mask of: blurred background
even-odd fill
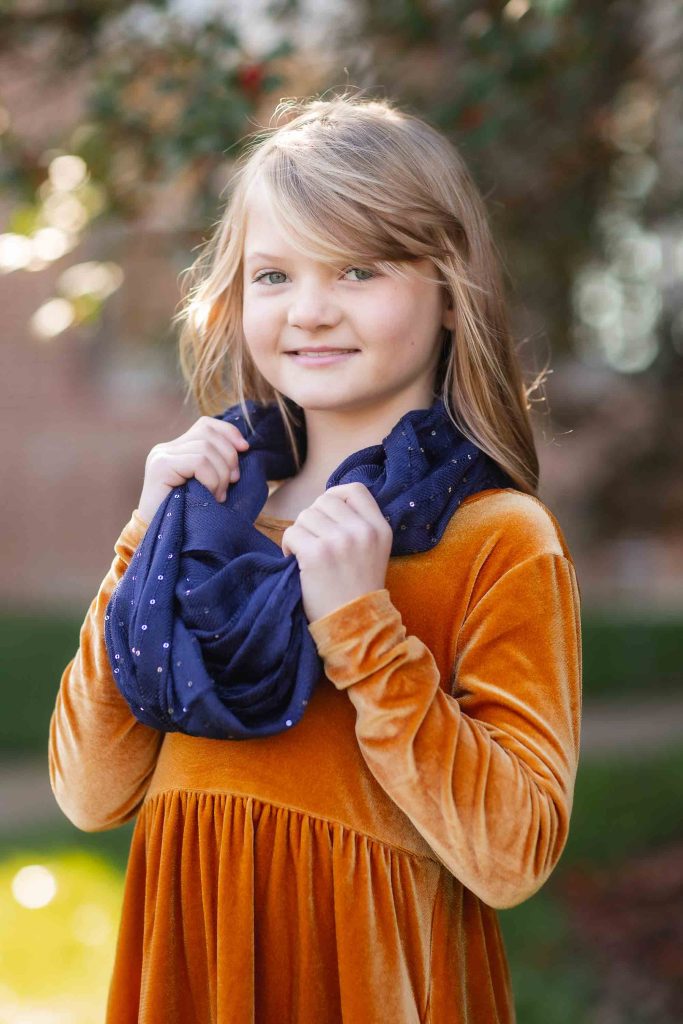
[[[244,135],[266,123],[280,98],[360,86],[428,118],[458,145],[485,197],[506,272],[513,323],[528,381],[548,363],[552,372],[534,399],[534,420],[541,463],[540,497],[558,517],[575,560],[582,597],[585,714],[571,835],[555,874],[532,900],[500,914],[513,973],[519,1020],[525,1024],[681,1024],[683,1010],[683,14],[675,0],[510,0],[506,3],[447,0],[232,0],[159,0],[155,3],[6,1],[0,5],[0,439],[2,463],[0,618],[4,712],[0,719],[0,1024],[92,1024],[102,1021],[132,824],[106,833],[80,833],[55,806],[47,771],[47,730],[62,672],[77,650],[80,624],[114,556],[113,545],[138,500],[148,450],[186,430],[199,414],[184,397],[171,318],[180,298],[180,276],[218,215],[218,203]]]

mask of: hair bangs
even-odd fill
[[[345,180],[343,173],[333,176],[318,172],[318,161],[309,162],[288,150],[276,149],[261,167],[259,176],[275,217],[281,223],[294,247],[309,257],[335,267],[353,261],[381,268],[400,277],[404,272],[397,264],[414,261],[433,255],[432,246],[427,246],[406,228],[405,218],[389,215],[378,208],[373,190],[365,189],[354,180]]]

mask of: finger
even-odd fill
[[[284,556],[286,557],[291,554],[295,554],[295,550],[297,546],[297,542],[299,535],[295,523],[288,527],[283,533],[281,540],[281,548]]]
[[[239,479],[238,454],[230,444],[221,448],[205,437],[183,442],[183,454],[194,460],[194,475],[213,494],[217,501],[223,502],[227,496],[227,489],[230,483]]]
[[[350,513],[355,513],[370,523],[379,525],[379,520],[386,522],[385,518],[373,496],[365,486],[354,482],[349,484],[337,485],[326,490],[316,501],[325,501],[325,507],[329,508],[329,514],[333,515],[333,509],[337,510],[335,514],[348,517]]]
[[[213,461],[207,453],[183,452],[177,451],[159,454],[160,461],[167,463],[171,468],[174,474],[180,475],[184,481],[194,477],[217,497],[221,490],[220,476]]]
[[[214,420],[214,425],[224,429],[219,429],[214,435],[213,430],[210,431],[223,451],[230,467],[228,476],[231,482],[235,482],[240,476],[239,456],[248,450],[250,446],[248,441],[242,436],[237,427]]]
[[[228,440],[237,445],[242,449],[249,448],[249,443],[236,425],[227,421],[218,419],[214,417],[207,417],[207,425],[210,430],[217,432],[219,436],[223,437],[227,435]]]
[[[191,441],[182,442],[181,451],[186,452],[191,452],[199,456],[205,454],[212,461],[216,474],[216,497],[219,493],[224,494],[230,481],[238,478],[232,474],[238,473],[238,454],[229,442],[221,444],[215,442],[209,438],[197,438]]]
[[[313,504],[301,512],[297,518],[296,522],[297,526],[306,529],[312,536],[321,537],[330,533],[330,529],[338,529],[342,522],[342,515],[337,512],[335,515],[329,515],[324,507]]]
[[[243,450],[250,446],[235,424],[206,415],[198,418],[184,434],[180,435],[180,438],[212,437],[213,439],[222,443],[226,440]]]

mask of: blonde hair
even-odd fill
[[[202,414],[214,414],[238,402],[251,426],[244,401],[278,402],[298,470],[301,464],[293,427],[300,407],[273,388],[254,365],[242,331],[243,255],[249,189],[257,179],[262,185],[292,243],[308,255],[334,265],[350,259],[401,275],[400,262],[430,258],[454,308],[455,330],[443,328],[434,395],[440,393],[450,417],[464,435],[492,457],[524,492],[535,493],[538,486],[538,461],[529,414],[529,397],[541,376],[527,390],[513,344],[501,278],[501,262],[491,236],[484,203],[458,151],[439,131],[385,99],[367,99],[347,92],[327,98],[286,99],[277,104],[270,125],[251,134],[235,163],[230,198],[212,236],[203,244],[199,256],[188,270],[182,305],[173,320],[180,322],[179,357],[183,376]]]

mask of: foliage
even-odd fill
[[[675,456],[683,439],[680,387],[683,376],[683,322],[671,286],[682,241],[673,221],[681,199],[680,163],[666,154],[667,137],[674,138],[682,67],[675,32],[666,33],[667,20],[675,22],[675,3],[658,0],[656,16],[634,0],[510,0],[503,4],[482,0],[430,3],[420,0],[365,0],[335,7],[337,20],[315,46],[299,46],[300,30],[310,17],[297,0],[278,0],[260,16],[281,27],[281,42],[258,54],[243,45],[229,5],[82,1],[69,5],[29,4],[6,0],[0,11],[0,51],[12,56],[14,69],[48,92],[63,86],[65,72],[84,81],[84,107],[74,124],[59,127],[47,138],[33,138],[14,126],[10,99],[0,111],[0,183],[15,199],[6,235],[0,237],[0,270],[40,269],[74,251],[92,225],[105,219],[168,231],[189,264],[189,249],[216,215],[217,202],[244,135],[266,119],[277,98],[349,84],[391,97],[439,126],[457,144],[486,198],[507,276],[520,355],[531,380],[549,355],[573,354],[592,369],[614,371],[588,392],[578,384],[568,403],[572,429],[608,432],[604,415],[616,374],[638,378],[640,399],[651,420],[625,452],[614,427],[601,474],[581,481],[582,496],[595,528],[595,542],[611,539],[616,524],[626,534],[648,529],[655,515],[641,493],[660,495],[670,523],[680,523],[682,506]],[[58,296],[35,313],[30,327],[42,337],[97,321],[108,298],[121,282],[76,263],[70,281],[58,280]]]
[[[17,198],[8,225],[9,232],[31,236],[48,226],[68,235],[62,253],[71,250],[98,218],[132,221],[143,217],[149,207],[152,188],[188,175],[193,188],[188,218],[203,221],[214,211],[216,182],[213,177],[247,128],[248,120],[265,96],[284,83],[275,66],[293,49],[286,40],[255,59],[242,45],[238,35],[223,16],[193,23],[169,12],[170,4],[84,3],[59,10],[24,9],[24,4],[9,2],[0,15],[0,47],[37,75],[44,89],[62,88],[64,72],[80,73],[86,84],[77,123],[59,127],[59,135],[37,144],[12,126],[11,112],[6,110],[0,155],[0,184]],[[54,162],[61,154],[83,169],[82,177],[64,183],[64,172],[52,173]],[[65,216],[63,193],[68,191],[74,216]],[[37,60],[38,53],[47,47],[50,59]]]

